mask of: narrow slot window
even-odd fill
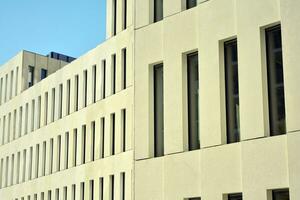
[[[48,115],[48,92],[45,93],[44,106],[44,126],[47,125]]]
[[[57,138],[57,158],[56,159],[57,163],[56,161],[57,166],[56,167],[57,171],[60,171],[60,167],[61,155],[61,137],[60,134]]]
[[[122,109],[121,114],[121,125],[122,129],[120,130],[122,130],[121,135],[121,151],[124,152],[126,151],[126,109]]]
[[[83,107],[86,107],[87,105],[87,77],[88,79],[87,75],[88,77],[87,72],[87,70],[84,70],[83,75],[83,92],[84,90],[83,95]]]
[[[42,161],[42,176],[45,176],[46,168],[46,141],[44,141],[43,144]]]
[[[77,74],[75,77],[75,89],[74,94],[75,92],[74,97],[74,110],[77,111],[78,111],[78,102],[79,88],[79,77]]]
[[[72,186],[72,195],[71,199],[74,200],[76,199],[76,186],[74,183]]]
[[[114,175],[110,175],[109,178],[110,182],[109,189],[109,198],[110,200],[114,200]]]
[[[35,161],[36,159],[35,168],[35,178],[38,178],[39,174],[39,152],[40,154],[39,150],[40,152],[39,144],[37,144],[36,147],[36,156]]]
[[[115,36],[116,35],[117,27],[117,0],[112,0],[112,24],[113,22],[112,27],[112,36]]]
[[[120,200],[125,200],[125,190],[126,192],[125,187],[125,172],[122,172],[120,178],[121,178],[120,183]]]
[[[34,127],[35,117],[35,100],[32,100],[31,109],[31,131],[34,131]]]
[[[59,116],[58,116],[60,120],[62,117],[62,112],[63,98],[63,86],[61,83],[59,86],[59,107],[58,108],[59,112]]]
[[[127,27],[127,0],[123,0],[123,13],[122,11],[123,15],[122,21],[123,23],[122,24],[122,28],[124,31]]]
[[[94,161],[95,159],[95,122],[94,120],[91,124],[91,161]]]
[[[23,114],[23,108],[22,105],[19,109],[19,118],[18,122],[19,126],[18,137],[21,137],[22,136],[22,132],[23,118],[22,120]]]
[[[105,92],[106,86],[106,60],[104,60],[102,61],[101,70],[101,99],[104,99],[106,95],[106,90]]]
[[[55,118],[55,88],[52,88],[52,107],[51,118],[51,122],[54,122]]]
[[[154,22],[157,22],[162,20],[163,18],[163,0],[154,0]]]
[[[74,136],[73,134],[73,165],[71,166],[76,166],[77,160],[76,161],[77,155],[77,129],[74,129],[73,132]]]
[[[156,157],[163,156],[164,154],[164,107],[163,103],[164,99],[163,94],[163,64],[159,64],[154,66],[154,95],[154,156]]]
[[[103,199],[104,195],[104,184],[103,180],[105,180],[101,177],[100,179],[99,177],[99,200],[104,200],[104,197]]]
[[[49,158],[49,171],[51,175],[53,171],[53,138],[51,138],[50,141],[50,148],[49,155],[50,153]]]
[[[67,80],[67,84],[66,99],[66,115],[69,115],[70,113],[70,100],[71,94],[70,93],[71,89],[70,88],[71,84],[70,80],[71,79]]]
[[[94,64],[92,74],[93,78],[92,83],[92,92],[93,90],[92,102],[94,103],[96,102],[97,92],[97,83],[96,85],[97,79],[97,66],[95,65]]]
[[[90,180],[89,184],[90,182],[89,187],[90,191],[89,195],[90,194],[89,198],[90,200],[94,200],[94,180]]]
[[[80,185],[80,200],[84,200],[84,193],[85,191],[84,188],[85,190],[84,186],[85,188],[84,184],[85,186],[84,182],[81,182]]]
[[[63,190],[63,200],[67,200],[68,198],[68,194],[67,187],[64,187]]]
[[[105,119],[106,118],[102,117],[100,123],[101,123],[101,127],[100,132],[101,130],[100,137],[100,146],[101,144],[100,149],[100,158],[104,158],[104,153],[105,141],[104,143],[105,135]]]
[[[112,114],[111,115],[111,155],[115,155],[115,113],[114,113]]]
[[[69,155],[69,132],[66,132],[65,135],[65,165],[64,163],[65,167],[63,168],[68,169],[68,165]]]
[[[82,153],[81,157],[82,155],[82,164],[85,164],[86,160],[86,125],[83,125],[82,128],[82,140],[81,138],[82,142],[82,150],[81,155]]]
[[[116,55],[114,55],[116,54],[112,55],[112,59],[111,70],[111,93],[112,95],[115,94],[116,90]]]
[[[39,130],[41,123],[40,124],[41,121],[41,96],[38,97],[37,108],[37,118],[36,116],[37,120],[37,127]]]
[[[126,81],[127,72],[126,74],[127,66],[127,51],[125,47],[123,50],[122,48],[122,87],[120,88],[125,89],[126,89],[127,85],[126,84],[127,79]]]
[[[28,87],[29,87],[33,86],[34,82],[34,67],[33,66],[29,66],[28,69]]]

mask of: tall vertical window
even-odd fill
[[[121,151],[124,152],[126,151],[126,109],[122,109],[121,114],[121,131],[122,129],[121,136]]]
[[[36,153],[35,157],[36,155],[35,162],[36,160],[35,165],[35,177],[37,178],[39,175],[39,158],[40,150],[40,146],[38,143],[36,146]]]
[[[28,69],[28,87],[29,87],[33,86],[34,82],[34,67],[33,66],[29,66]]]
[[[64,168],[67,169],[68,169],[69,154],[69,132],[66,132],[65,135],[65,159]]]
[[[186,9],[189,9],[197,6],[197,0],[186,0]]]
[[[103,177],[100,177],[99,180],[99,200],[104,200],[104,186]]]
[[[120,195],[120,200],[125,200],[125,190],[126,192],[125,187],[125,172],[122,172],[120,175],[120,192],[121,190]]]
[[[66,99],[66,115],[69,115],[70,113],[70,101],[71,93],[70,95],[71,90],[70,86],[71,88],[71,83],[70,78],[68,81],[67,79],[67,84]]]
[[[109,187],[109,200],[114,200],[114,175],[110,175],[109,178],[110,182]]]
[[[5,79],[5,89],[4,100],[6,103],[7,99],[8,85],[8,74],[6,74]]]
[[[20,170],[21,164],[20,166],[21,162],[20,164],[21,160],[21,152],[18,152],[17,155],[17,167],[16,165],[17,169],[16,174],[17,172],[16,177],[15,183],[17,184],[21,182],[19,182],[20,178],[20,172],[21,174]],[[1,175],[1,168],[0,170],[0,177]],[[0,180],[1,182],[1,177]]]
[[[278,135],[286,133],[286,125],[285,108],[284,85],[283,67],[282,56],[282,48],[281,29],[281,25],[266,29],[266,38],[267,60],[268,91],[269,107],[269,122],[270,134],[271,136]]]
[[[110,117],[111,121],[111,155],[114,155],[115,153],[115,113],[113,113],[112,115],[111,113],[111,119]]]
[[[71,200],[75,200],[76,194],[76,185],[74,184],[72,184],[72,193]]]
[[[92,69],[92,74],[93,78],[92,83],[92,91],[93,95],[92,98],[92,102],[95,103],[96,101],[97,92],[97,88],[96,85],[97,87],[96,81],[97,83],[97,67],[95,64]]]
[[[13,85],[14,73],[15,72],[11,71],[10,80],[10,88],[9,95],[9,99],[11,99],[13,94]]]
[[[29,157],[29,161],[28,174],[28,179],[31,180],[32,178],[32,169],[33,155],[33,147],[30,147]]]
[[[35,100],[32,100],[31,111],[31,131],[35,130],[34,129],[35,115]]]
[[[154,22],[157,22],[163,19],[163,0],[154,0]]]
[[[18,81],[19,71],[19,67],[17,67],[16,70],[15,86],[15,95],[17,95],[18,89]],[[1,101],[1,90],[0,92],[0,103]]]
[[[0,106],[2,104],[2,100],[3,86],[3,78],[1,78],[0,81]]]
[[[22,133],[22,128],[23,122],[22,124],[23,120],[22,118],[23,116],[23,108],[22,105],[19,109],[19,118],[18,122],[19,124],[18,137],[21,137]]]
[[[49,158],[49,173],[52,174],[53,170],[53,138],[50,139],[50,143]]]
[[[25,150],[27,149],[23,150],[23,162],[22,177],[22,182],[26,181],[25,180],[26,170],[26,163],[27,165],[26,161],[27,163],[26,158],[26,154],[27,150]]]
[[[104,138],[105,134],[105,119],[103,116],[100,121],[101,128],[100,131],[100,158],[104,158],[104,148],[105,140],[104,142],[105,136]]]
[[[242,200],[243,198],[242,197],[242,193],[237,193],[235,194],[228,194],[228,200]]]
[[[114,55],[116,54],[112,55],[112,59],[111,70],[111,94],[115,94],[116,90],[116,55]]]
[[[68,196],[67,189],[66,185],[63,189],[63,200],[67,200]]]
[[[90,197],[89,195],[89,200],[94,200],[94,180],[90,180],[89,183],[89,189],[90,189],[89,193]]]
[[[94,161],[95,159],[95,122],[94,120],[91,124],[91,161]]]
[[[52,88],[52,107],[51,118],[51,122],[53,122],[55,118],[55,88]]]
[[[72,166],[76,166],[77,160],[76,161],[77,157],[77,129],[74,129],[73,132],[73,162]]]
[[[45,93],[44,108],[44,125],[47,125],[48,115],[48,92]]]
[[[85,194],[84,196],[85,190],[85,186],[84,182],[81,182],[80,185],[80,200],[84,200],[84,198]]]
[[[106,91],[105,93],[106,84],[105,86],[106,80],[106,60],[104,60],[102,61],[101,70],[101,99],[104,99],[106,94],[105,95]]]
[[[41,114],[41,96],[38,97],[37,108],[37,128],[40,128]]]
[[[227,143],[232,143],[240,141],[240,136],[239,113],[239,95],[238,72],[238,60],[237,43],[236,39],[224,43],[225,63],[225,79],[226,101],[226,125],[227,139]]]
[[[122,23],[123,21],[122,25],[122,29],[125,30],[127,27],[127,0],[123,0],[123,10]]]
[[[81,155],[82,157],[81,156],[82,162],[83,165],[86,161],[86,125],[83,125],[82,128],[82,137],[81,139],[82,143],[82,147],[81,145],[82,149]]]
[[[273,190],[272,193],[272,200],[288,200],[290,199],[289,194],[289,190],[287,189],[281,189],[279,190]]]
[[[87,105],[87,70],[84,70],[83,75],[83,107],[86,107]]]
[[[43,142],[42,158],[42,176],[45,176],[46,168],[46,141]]]
[[[56,161],[57,166],[56,167],[57,171],[60,171],[60,167],[61,157],[61,137],[60,134],[57,138],[57,158],[56,159],[57,163]]]
[[[123,50],[122,48],[122,78],[121,82],[122,80],[121,85],[122,83],[121,88],[122,89],[126,89],[127,86],[126,83],[127,80],[126,79],[127,73],[126,75],[127,68],[126,70],[127,66],[127,51],[125,47]]]
[[[198,52],[187,55],[187,79],[188,91],[187,89],[188,95],[188,134],[189,150],[195,150],[200,148],[199,135],[199,84],[198,65]]]
[[[48,73],[47,69],[42,68],[41,71],[41,75],[40,79],[42,80],[47,77],[47,73]]]
[[[74,96],[74,111],[78,111],[78,102],[79,88],[79,77],[77,74],[75,77],[75,85],[74,89],[75,87]]]
[[[115,36],[117,31],[117,0],[112,0],[112,35]]]
[[[154,77],[154,156],[156,157],[165,155],[164,154],[164,103],[163,78],[163,64],[159,64],[154,66],[153,79]]]
[[[61,119],[62,117],[62,112],[63,98],[63,86],[61,83],[59,86],[59,101],[58,114],[58,118]]]

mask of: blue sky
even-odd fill
[[[45,55],[52,51],[61,53],[76,57],[78,57],[99,44],[105,40],[105,24],[106,0],[0,0],[0,65],[3,64],[23,49],[39,53]]]

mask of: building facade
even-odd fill
[[[107,41],[70,63],[53,56],[45,56],[23,51],[1,67],[0,78],[0,199],[15,200],[213,200],[284,200],[300,198],[300,92],[299,44],[300,18],[299,12],[300,0],[264,0],[258,1],[236,0],[107,0]]]

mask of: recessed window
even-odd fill
[[[290,199],[289,194],[289,190],[287,189],[282,189],[280,190],[273,190],[272,193],[272,200],[288,200]]]
[[[157,22],[163,19],[163,0],[153,0],[154,2],[154,22]]]
[[[42,67],[41,72],[41,80],[42,80],[47,77],[48,72],[47,69],[43,69]]]
[[[127,27],[127,0],[123,0],[123,19],[122,20],[123,22],[122,27],[124,31]]]
[[[87,105],[87,80],[88,76],[87,74],[87,70],[84,70],[83,75],[83,107],[86,107]]]
[[[197,0],[186,0],[186,9],[189,9],[197,6]]]
[[[79,88],[79,77],[77,74],[75,77],[75,85],[74,89],[75,87],[74,94],[74,111],[78,111],[78,102]]]
[[[115,94],[116,90],[116,56],[115,54],[110,58],[112,58],[111,63],[112,61],[111,66],[111,94]]]
[[[242,193],[236,193],[234,194],[228,194],[228,200],[242,200],[243,198],[242,197]]]
[[[112,35],[114,36],[116,35],[117,27],[117,0],[113,0],[112,3]]]
[[[122,48],[122,82],[121,89],[126,89],[126,76],[127,76],[126,72],[127,68],[126,70],[127,66],[127,51],[125,47],[123,50]]]
[[[200,148],[199,135],[199,90],[198,59],[198,52],[187,55],[187,69],[188,91],[187,89],[188,95],[188,134],[189,150],[195,150]]]
[[[163,64],[159,64],[154,66],[153,70],[154,89],[153,94],[154,92],[154,156],[156,157],[165,155],[164,154],[164,105],[163,101],[164,101],[163,80]]]
[[[106,84],[106,60],[102,60],[101,71],[101,87],[100,85],[101,89],[101,99],[104,99],[106,95],[106,90],[105,92],[106,86],[105,82]]]
[[[237,43],[236,39],[224,43],[225,65],[225,81],[226,103],[226,127],[227,139],[227,143],[232,143],[240,141],[240,133],[239,104],[239,94],[238,71],[238,62]]]
[[[285,107],[284,84],[283,68],[282,51],[281,26],[279,25],[271,28],[266,29],[266,38],[267,60],[268,91],[269,109],[269,122],[270,134],[271,136],[285,134],[286,132],[286,124]]]
[[[111,120],[111,155],[115,155],[115,113],[113,113],[110,118]]]
[[[34,82],[34,67],[33,66],[29,66],[28,69],[28,87],[29,87],[33,86]]]

